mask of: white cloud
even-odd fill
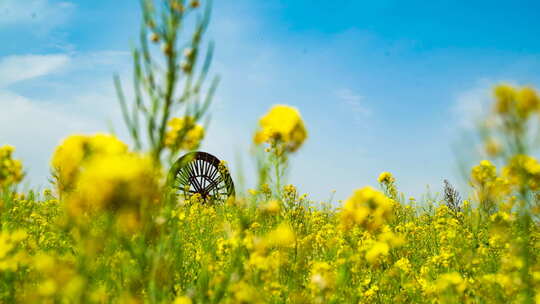
[[[34,100],[16,94],[8,91],[0,91],[0,108],[10,110],[0,112],[0,129],[4,131],[0,135],[3,137],[9,137],[15,140],[18,138],[24,139],[31,144],[36,144],[43,140],[47,140],[55,134],[60,133],[67,129],[85,129],[88,123],[71,113],[65,113],[59,106],[46,101]],[[34,140],[28,141],[29,138]]]
[[[75,6],[73,3],[65,1],[56,2],[52,2],[48,0],[2,0],[0,3],[0,28],[9,26],[32,25],[39,25],[41,30],[47,30],[65,22],[69,17]]]
[[[126,134],[119,124],[120,118],[111,77],[112,71],[105,73],[98,73],[90,82],[74,77],[84,71],[91,76],[94,69],[116,69],[120,72],[125,72],[125,67],[119,64],[111,67],[109,56],[114,57],[117,61],[122,54],[115,52],[101,52],[97,53],[77,54],[70,56],[64,54],[11,56],[0,59],[0,110],[0,141],[0,145],[11,144],[17,148],[16,156],[22,159],[27,173],[27,181],[32,187],[46,186],[49,173],[49,161],[53,151],[62,138],[75,133],[91,133],[108,131],[107,119],[116,122],[121,135]],[[32,98],[16,92],[7,86],[30,78],[35,84],[44,85],[48,88],[39,98]],[[60,70],[65,71],[66,76],[54,82],[49,76]]]
[[[49,171],[48,166],[52,151],[61,139],[71,132],[85,132],[96,131],[96,121],[82,115],[64,111],[56,104],[40,100],[33,100],[8,91],[0,91],[0,108],[9,110],[0,112],[0,144],[11,144],[17,148],[16,156],[22,159],[28,174],[28,181],[34,186],[45,186]]]
[[[363,104],[363,97],[354,91],[350,89],[339,89],[335,94],[345,105],[353,114],[356,122],[360,122],[367,117],[369,117],[372,113],[371,109],[370,109]]]
[[[42,76],[47,75],[67,65],[70,59],[67,55],[61,54],[56,54],[54,55],[18,55],[5,57],[0,59],[0,88],[8,86],[17,82]]]

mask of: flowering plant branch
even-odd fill
[[[115,85],[124,121],[137,150],[142,150],[145,143],[155,162],[160,163],[163,153],[166,148],[166,136],[168,122],[183,109],[184,116],[193,122],[184,126],[177,135],[176,146],[183,141],[186,136],[204,116],[211,102],[219,81],[215,76],[205,94],[203,94],[203,85],[208,75],[213,53],[213,44],[210,43],[205,56],[201,59],[203,35],[206,31],[210,18],[210,3],[194,24],[194,29],[190,38],[182,39],[180,30],[189,25],[188,17],[200,8],[200,1],[193,0],[188,3],[184,0],[165,0],[160,7],[156,7],[153,0],[141,0],[143,11],[143,23],[140,34],[140,46],[133,49],[133,75],[134,101],[130,105],[126,100],[119,76],[114,77]],[[152,50],[151,44],[161,44],[161,54],[164,58],[157,58],[156,52]],[[169,159],[179,151],[171,149]],[[142,133],[146,133],[146,139],[143,140]]]

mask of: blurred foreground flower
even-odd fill
[[[86,212],[93,212],[103,210],[111,210],[120,211],[121,218],[127,221],[134,221],[134,214],[124,212],[131,210],[138,211],[142,203],[152,203],[159,196],[158,181],[158,174],[151,159],[137,154],[125,154],[104,156],[89,163],[79,177],[76,189],[67,201],[67,207],[70,214],[76,216]]]
[[[307,132],[300,114],[296,108],[285,105],[276,105],[264,116],[259,120],[260,130],[256,132],[254,139],[255,144],[267,143],[274,145],[281,143],[285,145],[285,150],[289,152],[294,152],[301,146],[307,137]]]
[[[53,155],[51,163],[56,185],[60,194],[71,191],[75,185],[80,172],[84,165],[92,159],[112,155],[120,155],[126,153],[128,149],[127,145],[112,135],[104,134],[97,134],[93,135],[72,135],[65,139],[56,149]]]
[[[26,252],[18,249],[20,249],[20,243],[27,238],[27,233],[23,230],[19,230],[11,233],[7,231],[2,230],[0,233],[0,274],[6,271],[16,271],[20,265],[25,263],[26,257]]]
[[[540,188],[540,163],[534,157],[527,155],[523,155],[519,154],[514,156],[508,161],[508,165],[504,168],[503,172],[510,182],[515,185],[528,186],[532,190],[537,192]]]
[[[392,200],[384,195],[384,194],[370,187],[365,187],[355,191],[353,195],[345,202],[341,212],[341,223],[346,228],[350,228],[356,224],[361,226],[371,231],[377,230],[379,228],[392,217],[393,204]]]
[[[536,91],[532,88],[528,87],[516,88],[512,86],[504,84],[502,84],[495,87],[494,94],[496,99],[495,106],[495,111],[501,115],[510,116],[516,116],[520,118],[525,119],[538,110],[540,105],[540,100]]]

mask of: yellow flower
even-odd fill
[[[194,119],[188,116],[186,117],[180,117],[172,118],[168,123],[168,130],[165,136],[165,146],[170,148],[172,151],[185,150],[194,150],[198,148],[205,134],[204,128],[200,125],[195,123]]]
[[[22,163],[18,160],[13,160],[12,155],[15,149],[14,147],[9,145],[4,146],[0,147],[0,191],[2,187],[14,185],[18,183],[22,180],[24,175],[22,167]]]
[[[496,167],[486,160],[483,160],[480,164],[474,167],[471,172],[471,184],[474,188],[476,198],[484,210],[489,212],[493,211],[496,206],[504,204],[504,200],[512,191],[512,182],[511,178],[512,176],[509,172],[508,167],[503,170],[503,177],[497,176],[497,171]],[[470,204],[467,200],[464,204],[465,209]]]
[[[47,254],[43,253],[38,253],[34,258],[34,265],[37,270],[43,273],[48,273],[54,271],[55,266],[56,264],[55,259],[51,256]]]
[[[291,184],[287,185],[286,184],[283,188],[283,192],[284,196],[291,198],[294,198],[297,194],[297,190],[295,186]]]
[[[92,212],[106,209],[111,210],[119,210],[125,208],[133,208],[137,209],[140,204],[147,203],[152,203],[159,193],[158,188],[158,174],[150,158],[134,154],[120,155],[106,156],[92,160],[81,174],[78,180],[77,189],[67,200],[67,209],[71,215],[76,216],[86,212]],[[131,215],[126,215],[125,219],[131,221],[133,219]]]
[[[503,175],[509,180],[511,184],[520,186],[527,185],[529,186],[531,190],[535,191],[540,189],[540,164],[533,156],[519,154],[514,156],[508,161],[508,165],[503,169]]]
[[[254,139],[255,144],[267,143],[274,144],[279,143],[283,143],[287,151],[292,152],[296,151],[303,143],[307,136],[307,132],[300,114],[296,108],[285,105],[276,105],[265,115],[259,120],[260,130],[256,132]]]
[[[537,110],[539,106],[540,102],[539,98],[535,90],[529,87],[523,87],[517,94],[516,98],[517,102],[518,110],[523,116],[527,117],[531,113]]]
[[[402,271],[407,274],[408,273],[411,271],[411,265],[408,259],[404,257],[400,259],[394,264],[394,266]]]
[[[139,214],[135,208],[125,209],[118,212],[116,222],[117,227],[122,233],[130,234],[134,233],[139,230],[141,226],[141,222]]]
[[[50,296],[54,294],[57,291],[58,287],[56,283],[53,279],[49,279],[44,281],[39,284],[38,289],[39,294],[43,295],[44,296]]]
[[[378,240],[386,243],[391,247],[393,248],[402,246],[406,242],[403,236],[400,235],[393,232],[392,231],[388,225],[386,225],[381,228],[381,232],[380,233],[377,237]]]
[[[91,136],[83,135],[73,135],[65,139],[56,149],[52,158],[51,164],[58,189],[60,193],[71,191],[75,185],[79,174],[85,163],[94,158],[99,158],[111,155],[119,155],[127,152],[127,145],[112,135],[104,134],[96,134]]]
[[[374,265],[378,264],[379,260],[379,257],[388,255],[390,247],[389,246],[386,242],[376,241],[368,251],[366,252],[365,257],[368,262]]]
[[[395,184],[395,179],[391,173],[389,172],[383,172],[379,175],[378,180],[378,181],[383,187],[385,192],[389,197],[393,199],[397,199],[398,194],[396,185]]]
[[[482,160],[479,165],[476,166],[472,168],[471,175],[472,181],[477,183],[480,184],[491,181],[495,179],[497,175],[496,171],[496,167],[488,160]]]
[[[234,299],[233,303],[257,303],[261,302],[261,295],[258,289],[254,287],[243,281],[241,281],[231,286],[232,292]]]
[[[379,287],[377,285],[373,285],[367,290],[362,295],[368,299],[372,299],[379,291]]]
[[[512,106],[513,101],[515,100],[516,92],[512,86],[503,84],[495,87],[494,90],[494,94],[496,98],[495,108],[496,112],[501,114],[505,114],[509,112]]]
[[[317,290],[325,290],[334,288],[336,277],[335,268],[326,262],[315,262],[311,267],[311,272],[310,279],[311,287]]]
[[[275,230],[271,231],[266,235],[265,240],[265,244],[271,247],[275,246],[280,247],[289,247],[295,244],[296,238],[294,231],[290,227],[288,223],[281,223]]]
[[[435,287],[438,292],[442,292],[448,288],[450,287],[454,287],[457,292],[462,293],[466,288],[467,287],[466,282],[459,273],[455,272],[454,272],[443,274],[436,280]]]
[[[103,303],[108,302],[108,292],[105,286],[103,285],[99,285],[99,287],[98,287],[92,291],[89,297],[90,301],[97,303]]]
[[[181,296],[179,297],[178,297],[174,300],[173,304],[192,304],[192,299],[186,296]]]
[[[275,200],[270,200],[268,203],[264,204],[259,207],[262,212],[265,213],[273,215],[276,215],[280,213],[281,208],[281,204],[279,201]]]
[[[218,165],[218,171],[224,176],[229,174],[229,171],[228,166],[226,161],[223,160],[222,159]]]
[[[11,156],[15,150],[15,147],[14,147],[10,145],[5,145],[1,147],[0,148],[0,155],[2,155],[4,157],[11,157]]]
[[[189,202],[194,205],[205,203],[204,202],[202,195],[199,193],[195,193],[189,197]]]
[[[393,204],[392,200],[387,197],[382,193],[370,187],[365,187],[355,191],[353,195],[345,202],[341,212],[341,221],[345,228],[350,228],[353,224],[358,224],[371,231],[378,229],[388,220],[392,217]]]
[[[538,110],[540,105],[540,99],[537,93],[534,89],[529,87],[515,88],[509,85],[503,85],[495,86],[494,93],[496,98],[495,109],[496,112],[503,115],[513,114],[519,118],[527,119],[530,115]]]
[[[381,183],[391,183],[395,181],[394,177],[393,176],[390,172],[383,172],[379,175],[378,180],[378,182]]]
[[[13,232],[4,231],[0,231],[0,273],[4,271],[17,271],[19,265],[24,263],[25,261],[26,252],[18,250],[21,244],[27,237],[27,233],[23,230],[18,230]]]

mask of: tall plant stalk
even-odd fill
[[[202,13],[198,13],[200,1],[170,0],[162,0],[156,7],[155,0],[141,0],[143,15],[143,23],[140,30],[139,45],[132,50],[133,62],[133,84],[134,98],[132,103],[127,102],[119,76],[115,75],[114,80],[123,118],[136,149],[149,151],[155,162],[160,164],[165,150],[165,138],[168,121],[173,117],[182,115],[191,117],[194,124],[204,117],[213,97],[219,81],[218,77],[213,78],[208,88],[203,93],[203,87],[209,72],[213,53],[213,44],[210,43],[203,58],[201,58],[203,38],[210,20],[211,6],[210,1]],[[180,134],[180,142],[193,126],[187,125]],[[187,37],[182,30],[193,25],[193,33]],[[196,18],[189,17],[196,14]],[[170,151],[170,155],[177,152]],[[145,139],[142,133],[146,133]]]

